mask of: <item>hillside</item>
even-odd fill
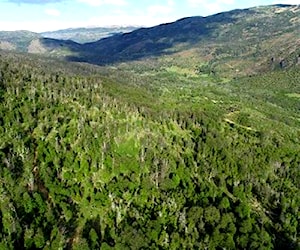
[[[27,31],[12,31],[14,32],[6,31],[1,31],[0,34],[0,49],[5,50],[17,51],[22,52],[27,52],[31,42],[36,39],[37,39],[41,38],[39,34]]]
[[[70,63],[29,56],[0,52],[0,150],[0,249],[194,249],[300,249],[299,211],[300,203],[300,155],[299,70],[295,69],[271,72],[263,75],[223,82],[200,75],[190,75],[175,68],[168,70],[161,65],[135,64],[118,67],[100,67]]]
[[[154,57],[165,56],[165,62],[180,58],[183,66],[187,64],[189,68],[196,67],[201,71],[208,73],[217,72],[228,72],[232,71],[250,74],[275,68],[293,66],[299,60],[300,50],[299,28],[300,24],[300,6],[275,5],[241,10],[235,10],[206,17],[195,17],[185,18],[169,24],[164,24],[150,28],[143,28],[130,33],[117,35],[92,43],[84,44],[77,56],[71,58],[71,60],[88,62],[102,65]]]
[[[299,37],[300,17],[300,7],[293,5],[273,5],[240,10],[235,10],[206,17],[192,17],[184,18],[175,22],[148,28],[141,28],[128,33],[121,33],[101,39],[99,41],[81,44],[67,40],[61,40],[38,37],[41,35],[28,33],[22,40],[23,33],[14,33],[14,39],[2,39],[1,45],[2,49],[14,50],[64,58],[69,61],[84,62],[99,65],[104,65],[148,59],[154,62],[158,60],[168,66],[175,65],[183,70],[192,69],[200,74],[216,74],[222,77],[232,77],[244,75],[251,75],[276,69],[289,68],[300,64],[300,41]],[[100,30],[75,30],[59,31],[53,35],[81,32],[84,36],[92,33],[97,36]]]
[[[0,31],[0,49],[7,51],[24,52],[36,54],[41,54],[47,56],[56,56],[61,58],[71,54],[73,50],[74,51],[81,51],[81,49],[78,45],[78,43],[84,43],[96,41],[106,37],[112,36],[115,34],[120,34],[125,32],[129,32],[137,28],[135,27],[118,27],[104,28],[98,27],[100,28],[78,28],[61,30],[49,32],[37,33],[26,31]]]
[[[46,56],[50,56],[54,57],[65,58],[65,57],[73,54],[72,50],[73,51],[79,51],[80,49],[79,44],[70,40],[60,40],[48,38],[43,38],[40,34],[27,31],[0,31],[0,50],[26,53],[39,54]]]
[[[0,49],[0,249],[121,249],[210,249],[253,249],[300,250],[300,84],[298,26],[292,23],[299,23],[299,6],[276,5],[228,12],[208,17],[185,18],[172,23],[113,36],[96,42],[82,45],[76,42],[37,37],[30,41],[32,53],[21,53]]]

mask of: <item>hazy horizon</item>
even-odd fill
[[[161,24],[175,21],[181,18],[193,16],[207,16],[221,12],[237,9],[241,9],[264,5],[279,4],[299,4],[298,0],[287,0],[283,1],[265,0],[252,1],[248,0],[242,2],[235,0],[216,0],[212,1],[198,0],[186,0],[182,1],[176,0],[166,0],[162,1],[154,0],[139,1],[125,0],[50,0],[45,1],[37,0],[9,0],[5,1],[0,1],[0,31],[7,31],[25,30],[39,33],[67,29],[76,28],[97,27],[126,26],[149,27]]]

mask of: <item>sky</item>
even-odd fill
[[[50,31],[69,28],[84,27],[131,26],[143,26],[147,27],[157,25],[163,23],[172,22],[184,17],[195,16],[206,16],[224,11],[240,8],[247,8],[257,6],[275,4],[300,4],[300,0],[0,0],[0,31],[27,30],[37,32]]]

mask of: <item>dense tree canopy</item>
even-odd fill
[[[124,69],[97,69],[86,66],[54,65],[47,61],[3,54],[0,58],[0,241],[0,249],[194,249],[298,249],[300,245],[300,144],[299,83],[300,75],[298,70],[283,71],[222,83],[198,76],[188,77],[180,73],[158,70],[140,69],[137,63],[134,74]]]

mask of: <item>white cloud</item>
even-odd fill
[[[191,8],[201,8],[202,12],[206,13],[206,15],[208,15],[216,13],[228,8],[229,6],[234,5],[235,1],[236,0],[217,0],[213,1],[203,0],[187,0],[187,2]]]
[[[57,17],[61,15],[60,11],[56,9],[45,9],[45,13],[50,16],[54,16]]]
[[[221,5],[217,2],[213,2],[211,3],[207,3],[205,6],[205,7],[209,14],[214,14],[222,11],[222,9]]]
[[[77,0],[77,2],[83,3],[93,6],[110,5],[122,6],[127,4],[126,0]]]
[[[173,7],[171,6],[155,5],[151,6],[150,5],[147,9],[148,12],[150,16],[162,15],[171,13],[173,11]]]
[[[19,22],[0,21],[0,26],[2,30],[27,30],[35,32],[40,32],[51,31],[70,28],[85,27],[97,27],[120,26],[140,26],[149,27],[172,21],[174,21],[179,18],[174,17],[170,14],[160,14],[156,15],[148,10],[129,14],[124,10],[116,10],[112,13],[107,13],[107,15],[96,16],[84,21],[66,21],[62,22],[59,20],[51,18],[48,20],[41,20],[40,22],[30,21]]]
[[[221,4],[228,5],[233,5],[235,2],[235,0],[218,0],[214,1],[200,0],[187,0],[187,3],[192,6],[194,7],[199,6],[205,6],[203,7],[207,6],[212,5],[210,6],[215,5],[223,5]]]
[[[42,4],[57,3],[65,1],[66,0],[7,0],[7,2],[11,2],[20,4],[24,3],[25,4]]]
[[[233,5],[235,2],[235,0],[220,0],[216,2],[218,3],[228,5]]]
[[[203,5],[207,4],[207,1],[206,0],[187,0],[187,2],[191,7],[195,7],[205,4]]]
[[[174,6],[175,5],[175,1],[173,0],[168,0],[167,3],[168,6]]]
[[[21,22],[14,22],[0,21],[0,24],[1,30],[11,31],[16,30],[26,30],[34,32],[54,31],[55,30],[71,28],[80,27],[84,27],[86,23],[78,22],[62,22],[54,20],[48,21],[50,20],[46,21],[42,21],[38,22],[31,21],[25,22],[27,21]]]
[[[174,0],[168,0],[166,4],[164,5],[155,4],[157,5],[151,5],[147,7],[147,15],[150,17],[154,17],[159,18],[162,16],[167,16],[171,15],[172,11],[173,13],[175,9],[175,4]]]
[[[298,0],[280,0],[282,1],[278,0],[280,1],[274,1],[273,4],[287,4],[296,5],[300,5],[300,1]]]
[[[160,15],[156,16],[152,14],[148,13],[144,13],[136,14],[132,15],[121,12],[117,14],[98,17],[91,18],[85,26],[98,26],[102,27],[109,26],[132,26],[130,25],[137,26],[148,26],[148,27],[164,23],[170,22],[170,20],[176,21],[176,18],[170,18],[170,16],[166,15]]]

